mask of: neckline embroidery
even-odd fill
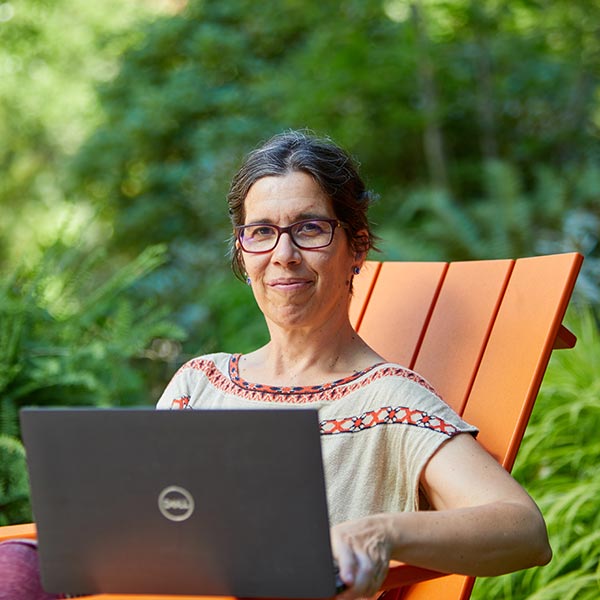
[[[314,386],[273,386],[250,382],[241,377],[239,371],[239,362],[242,355],[241,353],[230,354],[229,363],[229,377],[234,384],[242,389],[264,393],[292,395],[297,394],[313,394],[329,390],[352,382],[363,376],[378,367],[387,363],[384,362],[377,363],[346,377]]]

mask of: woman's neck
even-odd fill
[[[319,331],[281,330],[275,327],[270,327],[271,341],[261,348],[242,357],[240,364],[240,375],[246,380],[267,385],[304,386],[317,385],[347,376],[373,365],[383,359],[369,347],[348,323],[332,332],[326,327]]]

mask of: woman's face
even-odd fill
[[[324,248],[305,250],[294,245],[288,233],[282,234],[276,246],[272,251],[262,254],[255,254],[242,251],[243,260],[256,300],[267,321],[284,328],[317,328],[336,319],[340,322],[347,318],[349,287],[353,267],[362,265],[362,256],[356,256],[352,250],[344,230],[338,226],[335,231],[331,245]],[[320,218],[329,219],[336,218],[331,201],[311,176],[303,172],[294,172],[281,176],[270,176],[260,179],[252,185],[245,199],[245,225],[256,223],[269,223],[283,227],[304,219]]]

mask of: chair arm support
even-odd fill
[[[561,324],[558,331],[556,338],[554,342],[553,349],[571,349],[575,346],[577,339],[575,335],[571,331]]]

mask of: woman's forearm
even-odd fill
[[[339,597],[348,600],[374,594],[383,582],[390,560],[396,560],[416,566],[445,573],[456,573],[475,576],[494,576],[547,563],[551,557],[544,520],[534,504],[506,501],[498,501],[483,505],[443,510],[377,514],[334,526],[332,530],[333,549],[340,568],[340,575],[350,589]]]
[[[546,563],[552,558],[545,524],[539,509],[523,488],[485,451],[470,436],[460,435],[444,444],[429,461],[422,474],[420,482],[422,490],[434,510],[375,514],[334,526],[332,530],[332,547],[340,567],[340,574],[349,587],[342,599],[348,600],[375,593],[383,581],[390,559],[441,572],[480,576],[494,576]]]
[[[551,559],[551,552],[543,519],[535,507],[526,506],[517,502],[495,502],[487,505],[447,510],[374,515],[367,519],[373,519],[384,530],[389,541],[391,558],[417,566],[448,573],[457,573],[476,576],[494,576],[517,570],[545,564]]]

